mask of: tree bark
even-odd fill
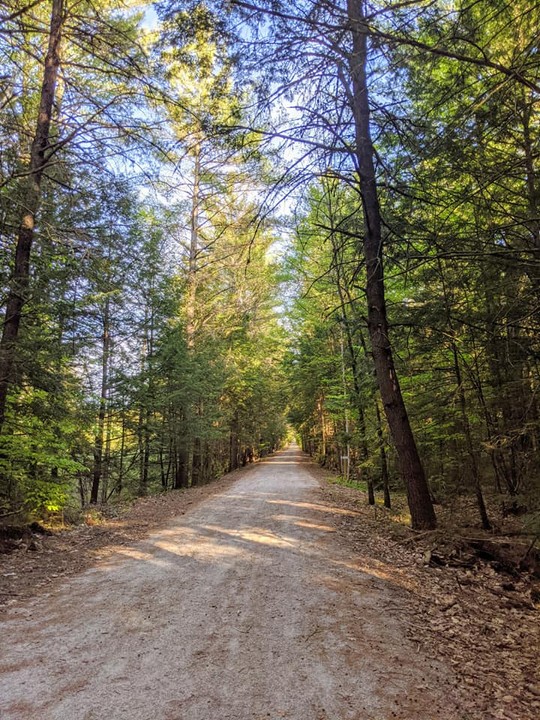
[[[51,123],[60,64],[59,54],[64,16],[64,0],[52,0],[48,48],[45,60],[36,130],[31,147],[30,164],[23,195],[23,207],[21,220],[18,232],[13,272],[8,291],[3,329],[0,344],[0,433],[4,424],[6,404],[17,347],[23,307],[27,299],[30,271],[31,252],[35,234],[35,226],[42,194],[42,176],[48,162],[46,152],[49,145]]]
[[[97,504],[99,497],[99,490],[103,472],[103,453],[105,420],[106,416],[109,384],[110,329],[110,302],[108,298],[105,301],[103,316],[102,355],[102,374],[101,381],[100,400],[96,433],[94,447],[94,460],[93,475],[90,502],[92,504]]]
[[[351,367],[355,396],[357,404],[358,418],[358,429],[360,437],[359,449],[361,458],[364,465],[362,470],[360,479],[366,481],[368,492],[368,505],[375,505],[375,497],[373,477],[369,465],[370,454],[367,439],[367,432],[363,402],[360,381],[360,375],[349,320],[347,316],[345,299],[339,269],[337,267],[337,284],[343,322]],[[347,295],[347,301],[350,306],[354,307],[352,300],[346,289]]]
[[[151,439],[151,434],[150,430],[153,412],[154,384],[153,356],[154,350],[154,309],[149,302],[145,308],[143,349],[141,359],[141,373],[144,377],[145,369],[148,376],[144,394],[141,402],[139,424],[140,466],[138,495],[142,497],[147,495],[148,491]]]
[[[196,316],[198,269],[197,265],[199,249],[200,202],[201,184],[201,141],[197,140],[193,151],[194,157],[192,193],[191,198],[190,229],[190,241],[187,284],[186,317],[186,338],[189,357],[193,360],[195,346]],[[188,486],[192,486],[195,469],[195,447],[198,441],[200,445],[200,438],[194,438],[191,432],[186,432],[186,462],[187,482]],[[196,410],[191,406],[189,409],[192,413]]]
[[[356,141],[356,157],[364,219],[363,253],[365,258],[367,277],[368,327],[377,379],[385,412],[396,449],[401,474],[405,483],[412,525],[416,529],[432,529],[436,527],[436,518],[427,482],[405,406],[394,364],[386,311],[383,264],[381,218],[374,163],[374,150],[371,137],[369,100],[366,68],[367,62],[367,42],[368,32],[361,0],[347,0],[347,8],[352,44],[352,53],[350,57],[350,70],[352,85],[352,109],[354,118]]]
[[[193,184],[192,188],[190,222],[190,243],[188,273],[187,305],[186,310],[186,335],[188,348],[193,349],[195,340],[195,320],[197,293],[197,263],[199,247],[200,188],[201,176],[201,144],[197,141],[194,152]]]
[[[379,404],[377,399],[375,399],[375,407],[377,423],[377,435],[379,446],[379,451],[381,471],[381,479],[383,487],[384,501],[384,506],[389,509],[391,508],[391,498],[389,480],[388,463],[383,434],[381,414],[379,408]]]
[[[101,490],[101,502],[105,504],[113,493],[109,491],[109,484],[111,460],[111,447],[112,425],[112,416],[111,412],[107,412],[105,417],[104,438],[104,449],[102,465]]]
[[[228,467],[230,472],[238,468],[239,464],[239,438],[238,434],[239,428],[239,422],[238,411],[235,412],[231,422],[230,431],[229,465]]]
[[[450,341],[460,408],[461,421],[462,429],[471,466],[472,479],[482,526],[486,530],[491,530],[491,524],[488,516],[483,494],[479,465],[473,442],[471,426],[467,409],[467,402],[456,340],[456,335],[451,310],[451,300],[445,279],[442,263],[439,258],[438,268],[442,286],[447,325],[450,332]]]
[[[491,530],[491,524],[488,516],[481,485],[481,481],[477,458],[472,439],[471,428],[467,411],[466,399],[456,343],[453,337],[451,343],[457,387],[459,397],[462,427],[466,443],[467,450],[471,464],[472,479],[482,526],[486,530]]]
[[[195,486],[203,484],[202,461],[202,443],[201,438],[197,437],[193,441],[192,464],[192,470],[191,485]]]
[[[175,477],[174,484],[174,489],[188,488],[188,480],[187,463],[188,461],[186,449],[183,447],[177,448],[176,457]]]

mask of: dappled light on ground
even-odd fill
[[[89,572],[74,579],[39,607],[37,614],[14,616],[9,637],[17,639],[4,652],[5,675],[9,678],[3,720],[20,720],[20,702],[26,703],[25,716],[49,718],[88,717],[89,707],[97,718],[140,720],[150,718],[204,720],[215,718],[238,720],[267,717],[313,720],[334,717],[343,720],[358,720],[360,707],[366,718],[387,717],[399,706],[402,720],[416,720],[436,708],[440,720],[451,720],[457,716],[446,711],[447,697],[429,665],[412,650],[395,615],[380,623],[381,606],[403,602],[405,586],[402,575],[383,564],[341,549],[331,518],[355,519],[359,513],[316,502],[318,487],[311,471],[284,454],[285,463],[256,464],[229,490],[215,495],[137,545],[123,546]],[[426,677],[431,691],[418,696],[414,688]],[[398,664],[403,669],[390,686],[385,680]],[[62,682],[67,670],[70,684]]]
[[[346,510],[329,506],[321,505],[316,503],[302,502],[293,502],[285,500],[277,499],[267,501],[271,504],[280,505],[286,505],[291,507],[295,507],[325,513],[342,515],[357,516],[361,514],[352,510]]]
[[[231,491],[221,497],[220,502],[231,504],[222,524],[199,523],[172,526],[151,537],[139,547],[120,547],[116,556],[100,564],[96,570],[110,573],[115,571],[122,559],[183,572],[184,564],[194,561],[203,565],[230,567],[232,563],[244,563],[248,566],[255,562],[286,562],[283,552],[310,558],[310,562],[318,562],[325,552],[324,537],[336,533],[336,528],[320,519],[320,515],[355,518],[361,517],[361,513],[314,502],[281,500],[276,492],[262,492],[258,489],[250,494]],[[414,594],[417,590],[405,571],[361,553],[356,559],[333,559],[331,564],[353,573],[352,577],[371,577]],[[250,518],[249,505],[255,501],[259,502],[265,523],[258,526],[247,525],[245,519]],[[276,506],[282,507],[286,512],[276,514],[272,509]],[[267,551],[280,553],[276,558]]]
[[[338,565],[356,572],[377,578],[391,584],[399,586],[409,592],[415,592],[417,589],[414,583],[406,572],[392,565],[382,562],[370,557],[362,560],[349,562],[337,560],[334,562]]]
[[[296,541],[292,538],[290,538],[276,534],[262,528],[248,528],[241,530],[227,529],[222,527],[209,525],[202,528],[218,534],[225,534],[232,538],[236,538],[250,542],[260,544],[283,548],[296,546]]]
[[[159,557],[153,552],[143,552],[132,547],[121,547],[116,549],[116,552],[119,556],[139,561],[148,562],[161,567],[165,567],[168,565],[167,561]],[[100,567],[104,569],[108,568],[113,569],[117,564],[113,561],[108,564],[104,564]],[[156,543],[156,547],[160,547],[160,543]]]
[[[263,465],[296,465],[300,462],[308,462],[304,460],[303,461],[287,460],[264,459],[266,460],[260,460],[258,464]]]
[[[210,562],[220,558],[242,555],[244,552],[242,548],[223,544],[209,538],[203,536],[196,532],[186,534],[182,534],[180,543],[172,541],[167,543],[163,542],[156,542],[155,547],[181,557],[200,556],[204,556],[205,560]]]
[[[258,464],[268,463],[279,464],[296,464],[303,463],[308,464],[312,462],[311,458],[307,455],[303,453],[295,453],[288,450],[285,456],[282,452],[276,455],[263,457],[258,462]]]
[[[298,520],[294,523],[299,527],[312,529],[319,530],[325,532],[335,532],[335,528],[331,527],[331,526],[319,523],[307,521],[308,520]]]

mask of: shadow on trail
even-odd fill
[[[355,561],[329,555],[326,539],[336,533],[331,517],[360,516],[356,511],[332,507],[323,503],[283,497],[279,492],[258,492],[239,493],[232,490],[212,500],[194,513],[138,544],[118,548],[112,558],[96,567],[95,571],[111,575],[124,568],[129,572],[121,573],[127,577],[140,577],[138,573],[130,574],[129,566],[146,564],[174,574],[193,573],[195,564],[201,567],[218,564],[226,571],[234,568],[236,574],[249,576],[254,565],[287,566],[291,555],[301,559],[312,568],[316,577],[317,567],[330,564],[337,568],[346,568],[359,576],[367,577],[408,590],[410,586],[405,573],[361,551],[355,553]],[[209,518],[203,517],[210,504]],[[215,508],[219,503],[221,507],[217,515]],[[254,523],[254,505],[257,509]]]

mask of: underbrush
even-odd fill
[[[347,479],[343,476],[340,475],[336,476],[332,476],[328,481],[332,484],[343,485],[341,486],[347,487],[358,490],[361,492],[367,492],[367,484],[362,481],[358,481],[351,479]]]
[[[327,476],[326,481],[331,485],[347,488],[353,493],[349,498],[364,513],[369,513],[375,522],[385,528],[385,532],[398,543],[416,547],[431,567],[450,567],[472,569],[481,565],[487,566],[507,577],[509,586],[517,579],[529,584],[532,602],[540,602],[540,512],[520,510],[526,507],[518,498],[514,506],[520,509],[516,512],[508,512],[508,506],[498,493],[486,494],[486,503],[492,527],[490,531],[484,530],[481,525],[475,498],[468,494],[440,497],[436,507],[438,525],[435,531],[416,532],[412,530],[405,492],[392,491],[392,509],[385,508],[382,503],[382,492],[376,492],[376,505],[368,506],[366,484],[347,480],[340,476]]]

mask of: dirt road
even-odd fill
[[[406,637],[402,593],[392,580],[360,572],[349,551],[340,547],[331,527],[324,523],[326,509],[315,500],[317,483],[296,446],[250,468],[232,488],[207,500],[142,543],[119,551],[114,557],[64,584],[50,595],[12,609],[0,628],[0,719],[5,720],[319,720],[462,720],[452,691],[455,681],[447,669],[425,659]]]

